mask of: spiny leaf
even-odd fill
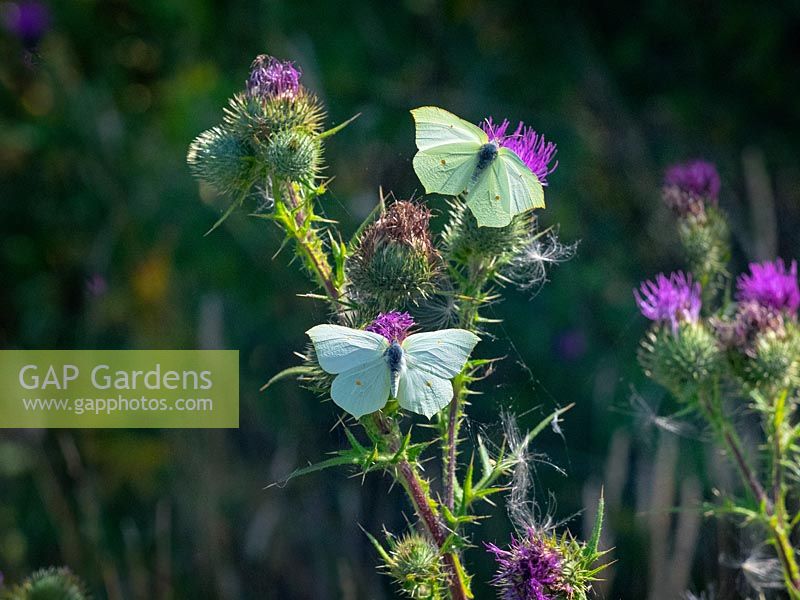
[[[323,132],[318,135],[318,139],[323,139],[327,137],[331,136],[337,133],[343,129],[359,117],[360,117],[362,113],[357,113],[346,121]]]
[[[263,392],[275,383],[284,379],[295,376],[300,376],[311,373],[314,371],[313,367],[301,365],[287,368],[270,378],[259,390]]]

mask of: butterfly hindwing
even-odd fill
[[[500,148],[497,158],[479,176],[467,192],[467,203],[480,226],[501,227],[508,225],[514,216],[534,208],[541,208],[545,207],[543,188],[538,179],[514,152],[507,148]]]
[[[338,406],[356,418],[376,411],[382,408],[388,400],[390,391],[390,374],[388,366],[382,355],[371,361],[343,372],[336,376],[331,387],[331,397]]]
[[[331,374],[337,374],[373,361],[376,357],[382,357],[389,345],[388,341],[382,336],[376,333],[330,324],[324,324],[313,327],[306,332],[312,340],[319,365],[325,371]]]
[[[400,381],[397,397],[400,406],[405,409],[430,418],[446,406],[453,399],[453,388],[450,380],[432,375],[421,368],[420,364],[409,356],[404,374]]]
[[[512,216],[534,208],[545,208],[543,187],[536,176],[519,157],[516,153],[507,148],[501,148],[496,161],[497,169],[497,177],[500,183],[500,190],[505,193],[504,206]]]
[[[478,150],[470,144],[455,144],[418,152],[413,159],[414,169],[425,188],[426,193],[436,193],[454,196],[464,191],[469,184],[475,172],[479,162]]]

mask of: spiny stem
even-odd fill
[[[404,458],[397,463],[395,477],[399,481],[406,492],[417,514],[431,538],[440,550],[444,549],[448,536],[447,530],[435,508],[436,504],[425,489],[414,465]],[[458,556],[453,552],[444,552],[443,558],[448,571],[449,588],[452,600],[467,600],[470,596],[464,585],[460,574],[462,570]],[[396,451],[399,447],[399,441],[391,428],[378,412],[374,414],[374,422],[378,430],[387,441],[390,451]]]

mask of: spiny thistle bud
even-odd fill
[[[468,266],[475,263],[491,262],[498,265],[506,264],[525,247],[530,238],[530,232],[534,228],[535,218],[532,211],[514,216],[511,223],[504,227],[479,227],[476,219],[465,203],[455,198],[449,202],[450,219],[443,231],[444,253],[448,261],[460,266]]]
[[[264,153],[264,159],[271,171],[278,177],[310,184],[315,178],[319,168],[321,153],[321,147],[319,141],[313,136],[300,130],[282,130],[271,135],[267,143]]]
[[[724,319],[712,319],[711,323],[723,348],[753,357],[757,340],[762,334],[769,332],[783,338],[786,332],[784,316],[780,311],[772,307],[763,305],[755,301],[751,300],[738,303],[736,311],[732,318]]]
[[[252,150],[250,146],[225,129],[219,127],[215,127],[200,134],[191,144],[187,156],[187,162],[193,174],[211,185],[218,191],[224,193],[237,190],[243,190],[249,188],[256,178],[257,170]]]
[[[390,536],[388,556],[384,557],[384,567],[406,597],[421,600],[439,600],[443,598],[443,591],[446,587],[447,578],[442,568],[440,554],[438,550],[432,543],[422,536],[416,533],[409,533],[398,539]]]
[[[791,326],[787,334],[782,336],[775,332],[766,332],[757,338],[751,357],[741,364],[741,370],[737,373],[745,384],[750,387],[771,393],[797,385],[800,381],[800,347],[796,327]]]
[[[229,105],[225,110],[224,123],[244,139],[251,139],[258,143],[265,143],[274,132],[290,129],[301,129],[313,134],[321,132],[325,112],[317,97],[300,84],[302,72],[291,62],[279,60],[267,55],[260,55],[253,62],[245,91],[237,94],[230,100]]]
[[[730,257],[729,228],[724,214],[717,208],[713,206],[707,206],[701,216],[689,216],[681,220],[678,225],[678,233],[691,269],[706,286],[709,293],[715,292],[723,286],[727,276],[727,263]]]
[[[720,351],[716,339],[701,322],[683,321],[674,330],[671,326],[656,325],[643,337],[638,357],[646,375],[671,391],[678,400],[689,400],[694,392],[705,383],[719,369]]]
[[[88,598],[84,585],[68,568],[50,568],[37,571],[20,584],[4,592],[1,596],[3,600],[84,600]]]
[[[409,201],[396,201],[372,224],[365,229],[356,242],[356,246],[347,263],[347,272],[352,285],[351,290],[358,301],[371,307],[375,307],[375,311],[403,307],[414,303],[430,294],[434,289],[434,282],[441,268],[441,257],[432,242],[429,229],[430,211],[422,205]]]

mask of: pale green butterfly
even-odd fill
[[[411,110],[416,126],[416,143],[418,151],[413,160],[414,169],[427,192],[454,196],[464,193],[468,205],[480,226],[501,227],[508,225],[514,215],[536,208],[545,208],[543,186],[537,177],[512,150],[501,146],[495,141],[490,141],[488,135],[480,128],[443,109],[429,106]]]
[[[328,373],[336,375],[331,387],[331,397],[338,406],[357,418],[381,409],[391,397],[397,399],[401,407],[429,418],[446,406],[453,398],[452,379],[461,371],[479,339],[477,335],[462,329],[452,329],[412,334],[400,343],[388,340],[380,334],[336,325],[325,324],[315,326],[306,332],[312,341],[320,367]]]

